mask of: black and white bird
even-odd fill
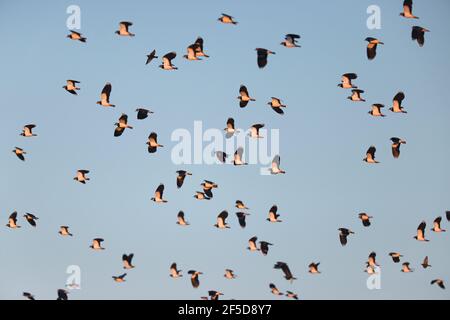
[[[223,129],[226,133],[226,138],[230,138],[237,132],[235,128],[235,122],[233,118],[228,118],[227,121],[227,127]]]
[[[210,200],[211,198],[204,192],[196,191],[196,194],[193,196],[198,200]],[[209,193],[212,194],[212,192]]]
[[[226,229],[231,227],[226,223],[226,220],[228,216],[228,212],[225,210],[222,211],[222,213],[221,211],[217,217],[217,221],[215,225],[213,225],[217,228],[222,229]]]
[[[280,168],[280,165],[281,159],[279,155],[276,155],[273,159],[271,164],[271,168],[269,169],[272,175],[283,174],[287,173],[286,172]]]
[[[376,147],[374,146],[370,146],[366,152],[366,157],[362,160],[368,163],[373,164],[379,163],[379,161],[375,160]]]
[[[225,24],[231,24],[235,25],[239,23],[238,22],[234,20],[235,19],[231,16],[227,14],[221,13],[222,16],[218,18],[218,22],[219,21]]]
[[[213,290],[210,290],[209,289],[208,294],[210,298],[210,300],[219,300],[219,296],[224,295],[224,294],[218,291]]]
[[[249,208],[240,200],[236,200],[235,205],[236,208],[243,210],[248,210]]]
[[[250,97],[246,86],[245,85],[241,85],[239,91],[240,96],[239,96],[236,98],[240,100],[240,107],[242,108],[246,107],[249,101],[256,101],[254,98]]]
[[[172,64],[172,60],[176,57],[176,52],[170,52],[166,54],[165,54],[162,59],[162,63],[159,67],[164,70],[176,70],[179,69]]]
[[[116,128],[115,128],[114,132],[114,136],[116,137],[121,136],[125,129],[133,129],[133,127],[129,125],[128,124],[128,117],[127,115],[123,113],[120,117],[117,123],[115,123]]]
[[[394,96],[393,101],[393,105],[389,110],[395,113],[407,113],[402,106],[402,102],[405,98],[405,94],[403,92],[399,92]]]
[[[340,228],[338,229],[339,233],[339,239],[342,246],[344,246],[346,245],[348,241],[347,238],[350,234],[354,234],[355,233],[347,228]]]
[[[293,282],[293,280],[298,280],[292,274],[287,263],[279,261],[274,265],[274,269],[281,269],[284,274],[285,279],[291,281],[289,282]]]
[[[26,220],[31,226],[36,227],[36,220],[39,220],[39,218],[34,215],[30,213],[26,213],[24,216]]]
[[[270,54],[276,54],[276,53],[270,50],[262,48],[258,48],[254,49],[257,51],[257,64],[260,69],[264,68],[267,64],[268,56]]]
[[[310,263],[308,267],[309,269],[309,271],[308,272],[312,274],[318,274],[322,273],[318,270],[318,266],[320,265],[320,262],[316,263],[312,262],[313,263]]]
[[[222,151],[216,151],[215,154],[218,161],[223,164],[227,162],[228,156],[228,154]]]
[[[355,89],[358,87],[352,84],[352,80],[354,80],[358,77],[356,73],[346,73],[341,76],[341,83],[338,84],[338,87],[340,87],[344,89]]]
[[[259,247],[258,249],[257,244],[256,242],[258,238],[255,236],[251,238],[248,241],[249,246],[247,248],[248,250],[253,251],[259,251]]]
[[[402,267],[401,272],[406,273],[410,273],[414,271],[412,270],[414,269],[410,268],[410,263],[408,262],[404,262],[402,265]]]
[[[189,274],[191,275],[191,283],[193,287],[194,288],[198,288],[200,284],[199,277],[199,275],[202,275],[203,273],[199,271],[193,270],[189,270],[188,273]]]
[[[123,268],[126,269],[132,269],[136,267],[132,264],[132,262],[134,255],[133,253],[129,254],[123,254],[122,256]]]
[[[371,252],[368,257],[367,265],[371,267],[374,267],[379,266],[376,262],[376,254],[375,252]]]
[[[57,292],[57,300],[64,300],[62,301],[68,300],[68,294],[69,292],[63,289],[58,289]]]
[[[297,44],[297,40],[301,38],[300,35],[296,34],[286,34],[285,36],[285,40],[282,42],[280,44],[288,48],[292,48],[301,47],[301,46]]]
[[[236,212],[236,215],[238,219],[239,224],[241,228],[245,228],[246,226],[246,217],[250,215],[249,213],[241,212]]]
[[[101,245],[104,240],[105,239],[99,238],[95,238],[94,240],[93,238],[92,245],[90,247],[91,249],[99,251],[97,250],[104,250],[105,248]]]
[[[235,275],[233,270],[229,269],[225,269],[225,272],[224,277],[227,279],[234,279],[238,276]]]
[[[441,279],[436,279],[432,280],[430,284],[433,285],[433,284],[437,284],[441,289],[445,289],[444,281]]]
[[[286,297],[291,298],[297,300],[298,300],[298,295],[291,291],[286,291]]]
[[[110,103],[110,98],[112,87],[111,83],[107,82],[102,90],[100,97],[100,101],[97,101],[96,103],[104,107],[115,107],[115,105]]]
[[[422,221],[419,225],[417,229],[417,235],[413,237],[417,240],[420,241],[428,242],[429,240],[425,238],[426,221]]]
[[[125,274],[122,274],[118,276],[112,276],[113,280],[118,283],[121,283],[126,282],[125,278],[127,275],[127,273],[123,273]]]
[[[351,89],[352,95],[347,97],[347,99],[348,99],[355,102],[365,102],[366,100],[361,97],[361,94],[365,92],[364,90],[356,89]]]
[[[371,109],[368,113],[373,116],[376,117],[386,117],[384,116],[386,115],[382,114],[381,109],[385,107],[384,106],[383,104],[376,103],[378,104],[372,104]]]
[[[284,295],[276,286],[275,284],[271,283],[269,285],[270,290],[271,288],[271,293],[278,296]]]
[[[244,150],[242,147],[238,147],[234,154],[233,161],[233,165],[237,166],[244,165],[248,165],[248,163],[244,162],[243,158],[243,154]]]
[[[80,88],[76,85],[81,82],[74,80],[66,80],[66,85],[62,87],[66,90],[66,91],[74,95],[77,95],[77,90],[80,90]]]
[[[17,212],[15,211],[9,216],[8,220],[8,224],[6,224],[6,226],[12,229],[22,228],[20,227],[22,226],[17,225]]]
[[[159,147],[164,147],[164,146],[158,143],[157,140],[157,135],[155,132],[151,132],[149,136],[148,135],[148,140],[146,143],[148,146],[148,152],[151,153],[155,153]]]
[[[411,0],[404,0],[403,5],[403,12],[399,14],[402,16],[405,18],[414,19],[418,19],[420,18],[412,14],[413,9],[412,11],[413,5],[413,1]]]
[[[198,37],[195,42],[196,48],[196,52],[195,52],[197,57],[202,57],[209,58],[209,54],[208,56],[204,51],[204,41],[202,37]]]
[[[397,252],[390,252],[389,255],[392,259],[394,263],[398,263],[400,262],[400,258],[404,256]]]
[[[25,161],[25,159],[24,155],[28,153],[26,152],[21,148],[17,147],[16,146],[14,150],[11,151],[20,159],[20,160]]]
[[[190,60],[200,60],[202,59],[198,58],[197,51],[198,53],[199,48],[198,44],[192,44],[187,47],[187,54],[183,56],[185,59]]]
[[[58,233],[63,236],[73,236],[73,234],[69,232],[69,226],[60,226],[60,229]]]
[[[266,256],[268,254],[269,250],[269,246],[273,246],[273,244],[265,241],[259,241],[260,246],[260,250],[263,255]]]
[[[209,198],[213,198],[213,196],[212,189],[217,188],[218,188],[218,186],[217,184],[213,182],[208,180],[204,180],[204,182],[200,185],[203,187],[203,191],[206,195]]]
[[[154,59],[156,59],[159,57],[157,56],[156,55],[156,51],[155,49],[151,52],[149,52],[151,53],[147,55],[147,59],[145,64],[147,65],[148,64]]]
[[[429,264],[429,260],[428,256],[425,256],[425,257],[422,263],[421,264],[424,269],[426,269],[430,267],[433,267]]]
[[[186,177],[186,176],[190,176],[193,174],[184,170],[179,170],[175,172],[177,173],[176,184],[178,189],[181,188],[183,184]]]
[[[160,184],[155,191],[154,195],[155,196],[151,198],[151,200],[157,203],[167,203],[168,201],[164,199],[163,200],[164,184]]]
[[[270,209],[269,211],[268,218],[266,220],[270,222],[282,222],[282,220],[279,220],[280,214],[277,213],[278,209],[277,205],[273,205]]]
[[[267,103],[267,104],[271,106],[272,110],[279,114],[283,115],[284,114],[284,110],[281,108],[286,108],[286,105],[282,104],[282,102],[279,98],[273,97],[271,97],[271,101]]]
[[[28,292],[23,292],[23,296],[29,300],[35,300],[35,296],[32,294]]]
[[[185,219],[185,215],[183,211],[179,211],[177,215],[177,221],[176,223],[181,226],[186,226],[190,225]]]
[[[256,124],[252,125],[249,131],[249,135],[251,138],[255,138],[257,139],[262,138],[264,137],[260,135],[260,129],[261,129],[266,125],[262,124]]]
[[[170,269],[170,274],[169,276],[173,278],[177,278],[182,277],[181,271],[183,270],[179,270],[177,269],[177,265],[175,262],[171,264]]]
[[[83,184],[84,184],[91,179],[86,176],[90,171],[88,170],[87,170],[82,169],[78,170],[76,175],[73,179]]]
[[[82,36],[82,34],[73,30],[70,30],[71,33],[65,37],[75,41],[79,41],[85,43],[87,39],[87,38]]]
[[[358,216],[359,219],[361,220],[364,227],[369,227],[371,224],[370,218],[371,220],[373,217],[368,215],[367,213],[359,213]]]
[[[442,217],[440,216],[436,218],[433,223],[433,228],[431,228],[432,231],[438,233],[447,231],[444,229],[442,229],[440,224],[441,224]]]
[[[411,37],[413,41],[417,41],[418,45],[421,47],[423,47],[425,42],[425,34],[426,32],[430,32],[431,31],[427,29],[419,26],[413,26],[412,29]]]
[[[121,21],[119,24],[119,30],[115,31],[115,33],[121,36],[128,36],[133,37],[136,35],[129,31],[129,27],[133,25],[133,23],[131,22],[125,21]]]
[[[149,114],[153,114],[154,112],[144,108],[137,108],[136,110],[137,114],[137,118],[138,120],[142,120],[147,118]]]
[[[33,129],[37,126],[34,124],[29,124],[24,126],[21,134],[19,135],[26,137],[30,137],[37,136],[37,135],[33,133]]]
[[[384,43],[375,38],[371,37],[368,37],[364,40],[368,42],[367,49],[367,57],[369,60],[373,60],[376,56],[376,51],[378,44],[383,45]]]
[[[392,147],[391,145],[393,157],[397,159],[400,155],[400,148],[401,144],[406,144],[406,141],[397,137],[394,137],[390,138],[390,139],[392,143]]]

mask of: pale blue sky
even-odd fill
[[[22,291],[30,291],[42,299],[55,299],[57,289],[65,286],[67,265],[80,265],[82,272],[81,290],[72,291],[70,299],[197,299],[211,289],[223,291],[225,299],[273,299],[267,284],[298,293],[301,299],[407,299],[450,298],[448,291],[429,284],[432,279],[442,278],[450,285],[449,235],[429,232],[433,219],[449,210],[449,100],[448,95],[450,42],[449,1],[414,1],[418,22],[401,18],[402,1],[205,1],[157,1],[0,1],[0,6],[0,36],[2,40],[0,94],[3,117],[0,144],[0,195],[0,274],[0,299],[20,299]],[[178,128],[193,130],[194,120],[203,120],[203,128],[223,128],[228,117],[236,118],[236,126],[246,128],[258,122],[280,129],[282,166],[288,173],[282,176],[259,176],[259,166],[175,166],[171,160],[171,133]],[[386,119],[372,118],[367,114],[371,103],[384,103],[388,107],[397,91],[405,91],[407,116],[386,111]],[[81,31],[87,38],[87,44],[67,40],[66,8],[73,3],[81,7]],[[336,86],[344,72],[356,72],[359,76],[355,83],[365,90],[366,103],[356,104],[346,99],[349,92]],[[370,251],[375,251],[382,268],[381,290],[367,290],[364,264]],[[159,56],[176,50],[178,71],[167,72],[157,68],[160,59],[145,67],[146,55],[155,47]],[[182,59],[186,47],[202,35],[209,58],[196,63]],[[110,277],[122,273],[121,254],[134,252],[136,269],[129,271],[126,284],[115,284]],[[204,178],[219,183],[213,200],[200,202],[192,197]],[[255,235],[274,244],[267,256],[246,251],[247,240]],[[368,31],[366,8],[373,3],[381,7],[382,29]],[[238,226],[234,208],[235,199],[241,199],[251,208],[246,230]],[[366,60],[364,39],[371,35],[385,42],[374,61]],[[400,251],[417,271],[403,275],[387,254],[392,251]],[[95,104],[106,81],[113,83],[111,102],[118,106],[114,109],[104,109]],[[245,83],[257,101],[245,109],[238,108],[238,85]],[[410,39],[411,26],[417,24],[431,30],[422,49]],[[135,129],[126,131],[120,138],[113,138],[114,123],[123,111]],[[257,69],[255,47],[263,47],[275,51],[265,70]],[[164,148],[150,156],[144,144],[150,131],[156,131]],[[280,96],[288,106],[285,117],[275,114],[266,104],[271,96]],[[287,32],[301,34],[300,49],[286,49],[279,44]],[[123,38],[113,34],[121,20],[133,21],[134,38]],[[286,261],[298,280],[291,284],[272,265],[277,261]],[[430,243],[419,243],[412,238],[420,221],[426,219]],[[231,230],[218,230],[213,227],[218,212],[228,209]],[[400,159],[392,159],[389,137],[406,138]],[[165,183],[167,205],[157,205],[149,200],[158,184]],[[370,166],[361,161],[368,146],[375,144],[380,165]],[[356,232],[344,249],[338,242],[338,227],[348,227]],[[204,271],[199,289],[193,290],[186,273],[190,268]],[[186,169],[193,173],[180,191],[175,188],[175,170]],[[91,169],[91,181],[84,186],[72,180],[77,168]],[[62,89],[66,79],[81,80],[79,95],[74,97]],[[11,211],[18,210],[22,229],[10,230],[4,226]],[[277,204],[283,223],[270,225],[265,219],[272,204]],[[27,139],[19,136],[23,124],[35,123],[38,137]],[[135,119],[136,106],[149,107],[156,113],[142,122]],[[176,261],[186,276],[175,281],[168,276],[170,263]],[[363,210],[374,216],[372,227],[364,229],[356,215]],[[94,237],[104,237],[106,251],[94,252],[88,248]],[[192,225],[184,229],[175,224],[177,211],[183,210]],[[27,211],[39,216],[37,229],[32,229],[21,216]],[[217,19],[222,12],[235,16],[238,26],[220,24]],[[321,276],[311,276],[306,272],[309,262],[320,261]],[[24,164],[10,152],[16,145],[29,152]],[[69,225],[75,237],[63,238],[57,234],[60,225]],[[222,277],[226,267],[233,269],[239,278],[231,281]],[[432,268],[424,271],[419,264],[427,254]]]

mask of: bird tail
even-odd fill
[[[87,38],[81,37],[83,38],[78,39],[82,42],[85,43],[87,39]]]

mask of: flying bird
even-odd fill
[[[276,286],[275,284],[271,283],[269,285],[270,290],[271,288],[271,293],[278,296],[283,295],[284,295]]]
[[[413,269],[410,268],[410,263],[408,262],[404,262],[402,265],[402,267],[401,272],[405,273],[409,273],[413,272]]]
[[[157,135],[155,132],[151,132],[149,136],[148,135],[148,140],[146,143],[148,146],[148,152],[151,153],[155,153],[159,147],[164,147],[164,146],[158,143],[157,140]]]
[[[57,292],[57,300],[64,300],[62,301],[68,300],[68,291],[67,291],[63,289],[58,289]]]
[[[270,170],[271,174],[275,175],[278,174],[285,174],[286,172],[284,170],[280,169],[280,165],[281,159],[279,155],[276,155],[273,159],[272,161]]]
[[[196,46],[196,52],[195,52],[197,57],[202,57],[209,58],[209,54],[208,56],[203,50],[204,50],[203,44],[204,46],[204,41],[202,37],[198,37],[195,42]]]
[[[238,22],[234,20],[235,19],[231,16],[227,14],[222,13],[222,16],[218,18],[218,22],[219,21],[225,24],[231,24],[235,25],[239,23]]]
[[[115,124],[116,128],[115,127],[114,136],[116,137],[121,136],[124,131],[126,128],[131,129],[133,129],[133,127],[129,125],[128,124],[128,117],[126,114],[122,114],[119,119],[117,124],[116,122]]]
[[[432,280],[430,284],[433,285],[433,284],[437,284],[441,289],[445,289],[444,281],[441,279],[436,279]]]
[[[278,209],[277,205],[273,205],[270,209],[269,211],[268,218],[266,220],[270,222],[282,222],[282,220],[279,220],[280,214],[277,213]]]
[[[22,226],[17,225],[17,212],[15,211],[9,216],[8,220],[8,224],[6,224],[6,226],[12,229],[22,228],[20,227]]]
[[[291,298],[297,300],[298,300],[298,295],[290,291],[286,291],[286,297]]]
[[[190,224],[185,220],[185,216],[183,211],[179,211],[179,213],[177,215],[177,222],[175,222],[179,225],[183,226],[187,226]]]
[[[156,50],[154,49],[151,53],[147,55],[147,59],[145,64],[147,65],[148,64],[154,59],[158,58],[158,56],[156,56]]]
[[[240,100],[240,107],[242,108],[246,107],[249,101],[256,101],[255,99],[250,97],[246,86],[245,85],[241,85],[239,91],[240,96],[239,96],[236,98]]]
[[[419,225],[417,229],[417,234],[414,238],[419,241],[423,241],[428,242],[429,240],[425,238],[425,234],[426,222],[424,221],[422,221]]]
[[[399,158],[400,154],[400,148],[401,144],[406,144],[406,141],[396,137],[395,137],[390,138],[390,139],[392,143],[392,153],[394,158]]]
[[[199,46],[197,45],[199,44],[192,44],[187,47],[187,54],[183,56],[185,59],[190,60],[200,60],[202,59],[198,58],[197,51]]]
[[[117,276],[112,276],[113,280],[116,282],[121,283],[126,282],[125,278],[127,275],[127,273],[124,273],[124,274]]]
[[[39,218],[34,215],[30,213],[26,213],[24,216],[27,221],[31,226],[36,227],[36,220],[39,220]]]
[[[366,157],[362,160],[368,163],[374,164],[375,163],[379,163],[379,161],[375,160],[375,156],[376,150],[375,146],[370,146],[368,150],[366,152]]]
[[[234,154],[233,163],[235,166],[244,165],[248,165],[248,163],[245,163],[243,160],[243,153],[244,151],[242,147],[238,147]]]
[[[429,267],[433,267],[429,264],[429,260],[428,256],[425,256],[425,257],[422,263],[421,264],[424,269],[428,268]]]
[[[375,38],[369,37],[368,37],[364,40],[368,42],[367,49],[367,57],[369,60],[373,60],[376,56],[376,51],[378,44],[383,45],[384,43]]]
[[[259,247],[258,249],[256,242],[258,238],[255,236],[253,237],[248,240],[249,246],[250,247],[247,247],[248,250],[253,251],[259,251]]]
[[[441,224],[442,217],[440,216],[436,218],[433,223],[433,228],[431,230],[437,233],[444,232],[447,230],[441,228],[440,224]]]
[[[182,277],[181,272],[183,270],[179,270],[177,269],[177,265],[175,262],[171,264],[170,269],[170,277],[175,278],[177,278]]]
[[[312,274],[318,274],[322,273],[318,270],[318,266],[320,265],[320,262],[316,263],[312,262],[313,263],[310,263],[308,267],[309,269],[309,271],[308,272]]]
[[[403,92],[399,92],[394,96],[393,101],[393,105],[389,110],[395,113],[406,113],[408,112],[404,110],[401,104],[403,103],[401,102],[405,99],[405,95]]]
[[[146,109],[144,108],[140,108],[136,109],[137,114],[137,118],[138,120],[142,120],[147,118],[149,114],[153,114],[155,112]]]
[[[206,193],[198,191],[195,192],[197,193],[193,196],[198,200],[210,200],[211,198],[206,195]],[[211,191],[210,194],[212,194]]]
[[[175,172],[177,173],[176,184],[178,189],[181,188],[183,184],[186,177],[186,176],[190,176],[193,174],[184,170],[179,170]]]
[[[365,102],[366,100],[361,97],[361,94],[365,92],[364,90],[356,89],[351,89],[352,95],[347,97],[347,99],[348,99],[355,102]]]
[[[339,228],[338,230],[340,231],[339,236],[340,242],[342,246],[345,246],[347,243],[347,238],[350,234],[354,234],[354,232],[346,228]]]
[[[246,226],[246,216],[250,215],[250,214],[242,212],[236,212],[236,215],[238,219],[239,225],[243,228],[247,227]]]
[[[29,300],[35,300],[35,299],[34,295],[28,292],[23,292],[23,296]]]
[[[204,273],[194,270],[189,270],[188,273],[189,274],[191,275],[191,283],[193,287],[194,288],[198,288],[200,284],[199,277],[199,275],[201,275]]]
[[[337,86],[345,89],[354,89],[358,87],[352,84],[352,80],[354,80],[358,78],[357,74],[353,73],[344,73],[341,78],[341,83]]]
[[[284,112],[282,108],[286,108],[286,105],[282,104],[282,103],[280,99],[275,97],[271,97],[271,101],[267,103],[267,104],[271,106],[272,110],[273,110],[277,113],[283,115],[284,113]]]
[[[390,254],[389,252],[389,257],[390,255],[394,263],[398,263],[400,262],[400,258],[404,256],[397,252],[391,252]]]
[[[227,127],[223,129],[226,133],[226,138],[231,138],[236,132],[235,126],[235,122],[233,118],[228,118],[227,123]]]
[[[273,244],[265,241],[259,241],[260,247],[260,249],[261,253],[265,256],[267,255],[269,250],[269,246],[273,246]]]
[[[37,126],[33,124],[29,124],[24,126],[21,134],[19,135],[26,137],[28,137],[37,136],[37,135],[33,133],[33,129]]]
[[[371,267],[374,267],[379,266],[376,262],[376,254],[375,252],[371,252],[368,257],[367,265]]]
[[[74,95],[77,95],[77,90],[80,90],[80,88],[76,85],[81,82],[74,80],[66,80],[66,85],[62,87],[66,90],[66,91]]]
[[[172,64],[172,60],[176,57],[176,52],[170,52],[165,55],[164,55],[162,59],[162,63],[159,67],[163,69],[164,70],[175,70],[179,69]]]
[[[360,220],[361,220],[364,227],[369,227],[371,224],[370,219],[374,217],[368,215],[365,213],[359,213],[358,216]]]
[[[212,189],[217,188],[218,188],[218,186],[217,184],[213,182],[208,180],[204,180],[204,181],[201,185],[203,188],[203,190],[207,197],[212,198],[213,198],[213,196]]]
[[[272,51],[267,49],[261,48],[257,48],[255,49],[257,52],[257,64],[260,69],[264,68],[267,64],[268,55],[270,54],[274,54],[276,53]]]
[[[96,103],[104,107],[115,107],[115,105],[110,103],[110,96],[112,88],[111,82],[110,84],[108,81],[108,84],[107,82],[102,90],[100,97],[100,101],[97,101]]]
[[[297,40],[301,38],[300,35],[296,34],[286,34],[285,36],[285,40],[282,42],[280,44],[288,48],[290,48],[301,47],[301,46],[297,44]]]
[[[69,31],[72,32],[68,35],[66,37],[70,39],[75,41],[79,41],[85,43],[87,39],[86,37],[83,37],[81,33],[71,30]]]
[[[132,264],[132,262],[134,255],[132,252],[131,254],[127,255],[128,254],[123,254],[122,256],[123,268],[126,269],[132,269],[136,267]]]
[[[119,23],[119,30],[115,31],[115,33],[121,36],[128,36],[133,37],[136,35],[130,32],[129,31],[129,27],[133,25],[133,23],[131,22],[123,21]]]
[[[89,173],[89,170],[79,169],[81,170],[78,170],[76,175],[73,179],[83,184],[84,184],[91,179],[85,176]]]
[[[208,293],[208,294],[210,298],[210,300],[219,300],[219,296],[223,295],[223,293],[213,290],[209,290]]]
[[[419,19],[420,18],[412,14],[413,1],[411,0],[404,0],[403,5],[403,12],[399,14],[405,18]]]
[[[228,156],[228,154],[222,151],[216,151],[215,154],[217,158],[220,163],[226,163]]]
[[[164,184],[160,184],[155,191],[154,197],[151,198],[151,200],[157,203],[167,203],[168,201],[164,199],[163,200]]]
[[[275,269],[281,269],[284,274],[285,279],[291,281],[289,282],[293,282],[293,280],[298,280],[292,274],[288,266],[285,262],[282,262],[278,261],[274,266]]]
[[[101,246],[101,245],[104,240],[105,239],[99,238],[95,238],[94,240],[93,238],[92,245],[90,247],[91,249],[96,250],[103,250],[106,249]]]
[[[243,210],[248,210],[249,208],[240,200],[236,200],[235,205],[236,208]]]
[[[20,160],[25,161],[25,159],[24,155],[28,153],[26,152],[21,148],[17,147],[16,146],[14,150],[11,151],[20,159]]]
[[[385,107],[384,106],[383,104],[378,104],[372,104],[371,109],[368,113],[375,117],[386,117],[384,116],[386,115],[382,114],[381,109]]]
[[[225,272],[224,277],[227,279],[234,279],[238,276],[235,275],[233,270],[229,269],[225,269]]]
[[[230,228],[228,224],[227,225],[226,220],[228,216],[228,212],[225,210],[223,210],[217,217],[217,222],[214,226],[217,228],[222,229]]]
[[[412,29],[411,37],[413,41],[417,41],[417,42],[420,47],[424,47],[423,46],[425,42],[425,34],[426,32],[430,32],[431,31],[427,29],[419,26],[413,26]]]
[[[261,129],[266,125],[262,124],[253,124],[250,129],[249,136],[252,138],[257,138],[255,139],[262,138],[264,137],[260,135],[260,129]]]
[[[67,226],[60,226],[60,229],[58,233],[63,236],[73,236],[73,234],[69,232],[69,227]]]

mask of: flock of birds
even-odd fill
[[[346,90],[352,90],[348,99],[354,102],[365,102],[362,96],[365,92],[352,83],[357,79],[356,73],[344,73],[338,86]],[[210,57],[204,51],[204,40],[199,36],[195,42],[187,47],[187,53],[183,57],[188,60],[199,60]],[[193,197],[198,200],[212,200],[213,190],[219,187],[217,183],[205,179],[201,184],[202,191],[197,191]],[[268,255],[272,243],[260,240],[255,235],[248,240],[248,251],[259,252],[263,255]],[[235,204],[237,221],[241,228],[245,228],[249,209],[242,200],[236,200]],[[112,87],[111,83],[106,83],[100,95],[100,100],[96,103],[105,108],[116,107],[110,101]],[[120,137],[126,129],[134,129],[128,123],[128,116],[123,113],[115,124],[114,137]],[[377,38],[367,37],[367,59],[372,60],[376,58],[378,45],[384,45]],[[269,56],[276,52],[262,48],[256,48],[257,67],[263,68],[267,65]],[[178,70],[173,61],[177,55],[175,51],[162,55],[161,70]],[[391,111],[402,115],[407,113],[402,105],[405,95],[402,91],[394,95]],[[238,98],[240,108],[244,108],[250,103],[254,101],[245,85],[240,85]],[[424,34],[430,30],[414,25],[410,37],[422,47],[425,42]],[[402,273],[414,272],[408,261],[403,262],[403,255],[399,252],[388,252],[394,263],[402,263]],[[286,262],[278,261],[272,267],[282,271],[285,279],[291,282],[297,279],[293,274]],[[300,35],[287,33],[281,45],[287,48],[299,48]],[[147,139],[148,152],[153,154],[164,145],[158,144],[158,134],[152,131]],[[122,21],[115,33],[120,36],[129,37],[136,36],[131,32],[132,22]],[[392,156],[397,159],[400,155],[400,147],[407,142],[400,137],[391,137]],[[283,115],[286,107],[278,97],[272,97],[268,104],[277,114]],[[369,274],[377,273],[376,252],[371,252],[368,257],[365,270]],[[226,229],[230,227],[227,221],[229,214],[225,209],[218,214],[215,228]],[[289,298],[298,299],[298,295],[291,291],[281,292],[273,282],[268,286],[272,295],[279,296],[284,295]],[[68,79],[63,87],[69,94],[78,95],[80,81]],[[400,15],[407,19],[418,19],[412,12],[412,0],[404,0],[403,11]],[[338,230],[340,245],[346,246],[350,235],[355,233],[349,229],[341,226]],[[274,204],[269,210],[267,219],[268,223],[281,223],[278,207]],[[164,197],[164,184],[160,184],[156,189],[151,200],[162,204],[168,202]],[[428,242],[426,235],[426,221],[421,221],[414,238],[418,241]],[[88,169],[78,169],[73,180],[85,184],[90,181]],[[200,277],[203,273],[197,270],[188,270],[188,274],[193,288],[200,287]],[[134,268],[133,261],[134,253],[122,255],[123,268],[128,272]],[[29,138],[37,136],[35,124],[26,124],[20,136]],[[177,170],[176,187],[181,189],[187,176],[193,175],[186,170]],[[370,146],[363,161],[369,164],[379,164],[375,157],[376,147]],[[227,138],[231,138],[236,132],[234,118],[229,118],[224,129]],[[280,167],[280,156],[276,155],[273,160],[270,170],[273,175],[286,173]],[[374,117],[386,117],[382,112],[384,104],[374,103],[368,113]],[[13,229],[20,228],[17,211],[9,216],[7,227]],[[94,238],[90,246],[91,250],[100,251],[105,250],[103,238]],[[182,277],[182,272],[174,261],[169,268],[169,276],[174,279]],[[234,154],[232,164],[237,165],[246,165],[242,158],[243,150],[240,146]],[[136,120],[144,120],[154,112],[139,107],[136,111]],[[217,20],[224,24],[238,25],[237,21],[231,15],[223,14]],[[84,43],[88,40],[80,33],[72,30],[66,38]],[[259,131],[265,124],[254,124],[250,129],[249,137],[254,138],[261,138]],[[200,298],[207,300],[216,300],[224,294],[217,290],[208,290],[208,295]],[[373,217],[361,212],[358,216],[365,228],[370,227]],[[442,216],[434,219],[432,231],[440,234],[446,230],[441,228]],[[183,211],[178,211],[176,224],[182,226],[190,226]],[[37,227],[38,216],[26,212],[23,217],[33,227]],[[73,237],[69,226],[61,225],[58,233],[63,237]],[[308,265],[309,273],[318,276],[320,262],[313,262]],[[17,147],[12,151],[20,160],[25,161],[26,150]],[[65,289],[57,289],[57,300],[67,300],[69,291]],[[218,150],[216,154],[219,163],[225,163],[230,155]],[[226,268],[224,274],[225,279],[233,280],[237,277],[233,270]],[[126,282],[127,273],[112,276],[113,281],[120,283]],[[145,64],[149,64],[158,57],[154,49],[147,57]],[[445,285],[443,279],[434,279],[430,282],[445,290]],[[24,291],[23,296],[31,300],[36,299],[32,293]],[[430,267],[427,256],[421,264],[425,269]],[[450,211],[446,211],[446,219],[450,222]]]

